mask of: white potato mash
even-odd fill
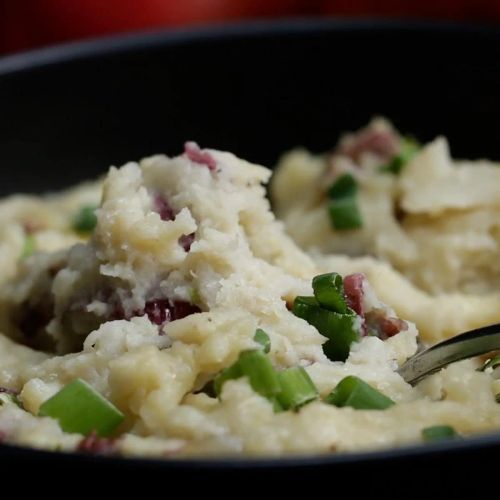
[[[378,119],[361,131],[344,136],[335,150],[327,155],[315,156],[304,150],[294,150],[282,158],[272,182],[272,197],[276,214],[283,220],[287,231],[301,248],[309,251],[319,268],[323,270],[336,270],[341,273],[364,272],[381,299],[391,305],[399,315],[415,322],[425,342],[435,342],[464,331],[500,321],[500,165],[486,161],[455,161],[451,159],[447,140],[441,137],[415,151],[395,173],[395,160],[404,153],[405,141],[386,120]],[[328,189],[341,175],[354,176],[358,184],[357,200],[363,221],[360,228],[335,230],[332,226],[328,209],[329,200]]]
[[[411,259],[424,266],[426,256],[419,254],[422,230],[432,234],[432,224],[443,224],[442,237],[458,238],[454,224],[434,219],[451,210],[452,195],[432,210],[432,223],[424,224],[433,185],[420,198],[414,192],[418,156],[399,179],[383,179],[372,189],[374,204],[383,205],[389,189],[398,189],[405,208],[415,216],[406,231],[388,217],[383,239],[376,231],[353,237],[352,248],[383,248],[388,264],[371,257],[327,256],[339,238],[327,228],[305,240],[300,234],[314,230],[314,210],[304,203],[302,220],[295,209],[299,185],[312,191],[325,161],[298,152],[283,163],[274,187],[279,209],[294,238],[303,246],[316,248],[314,257],[298,248],[271,211],[264,186],[272,172],[223,152],[201,149],[187,142],[184,154],[174,158],[156,156],[110,170],[104,180],[50,196],[13,196],[0,202],[0,332],[0,442],[54,450],[166,458],[200,456],[323,454],[399,446],[452,432],[463,436],[500,429],[500,407],[494,398],[500,390],[492,367],[478,372],[479,359],[457,363],[411,388],[395,370],[417,350],[417,330],[411,320],[423,325],[427,341],[455,331],[459,326],[479,323],[496,301],[493,275],[473,271],[474,263],[470,260],[471,280],[449,282],[443,269],[435,289],[426,285],[424,272],[406,279]],[[429,305],[443,289],[448,315],[438,315],[439,325],[429,327],[406,298]],[[487,217],[495,192],[463,200],[474,207],[481,198],[482,208],[454,208],[453,216]],[[443,171],[434,175],[454,178],[442,140],[421,154],[439,157]],[[398,272],[390,264],[393,238],[400,238],[401,262]],[[489,263],[488,243],[476,250]],[[492,223],[485,222],[478,230],[484,237]],[[312,282],[314,276],[337,271],[346,277],[328,274]],[[495,176],[488,165],[483,164],[485,175]],[[368,281],[388,305],[379,301]],[[438,307],[426,312],[431,320]],[[403,242],[415,252],[402,251]],[[428,253],[439,254],[439,244]]]

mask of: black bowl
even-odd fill
[[[331,147],[342,130],[355,129],[379,113],[392,119],[399,128],[425,141],[443,133],[450,139],[454,156],[500,158],[500,33],[493,28],[404,22],[303,20],[274,23],[263,23],[115,38],[47,49],[0,59],[0,157],[4,171],[0,192],[53,190],[101,173],[109,166],[158,152],[177,154],[187,138],[204,146],[228,150],[250,160],[272,166],[282,151],[300,144],[320,152]],[[495,470],[500,449],[500,434],[448,443],[360,454],[274,460],[159,461],[101,458],[32,451],[6,446],[0,447],[0,457],[11,464],[38,465],[44,463],[55,468],[92,469],[93,473],[114,471],[154,471],[177,478],[187,473],[218,480],[230,472],[232,478],[242,475],[300,481],[306,474],[336,482],[343,488],[346,477],[355,474],[361,478],[353,484],[353,493],[383,491],[405,482],[412,490],[419,473],[440,474],[440,487],[449,491],[472,483],[471,468],[481,462],[481,477]]]

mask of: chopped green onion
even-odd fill
[[[276,396],[272,397],[267,399],[272,403],[274,412],[277,413],[284,411],[285,411],[285,407],[284,409],[283,407]]]
[[[390,407],[396,404],[392,400],[359,378],[354,376],[347,376],[339,382],[335,388],[324,400],[326,403],[340,407],[349,406],[356,409],[375,410],[382,410]]]
[[[329,201],[328,208],[331,223],[333,228],[339,230],[351,230],[361,228],[363,225],[362,217],[354,197],[347,197]]]
[[[393,175],[398,175],[406,164],[416,155],[420,148],[420,144],[415,140],[411,138],[402,138],[400,151],[391,159],[389,163],[380,167],[380,171],[395,174]]]
[[[319,308],[320,304],[315,297],[305,296],[297,296],[294,301],[292,312],[297,316],[306,319],[305,317],[311,308]]]
[[[484,371],[488,368],[490,368],[494,369],[499,366],[500,366],[500,355],[498,355],[486,361],[482,367],[477,370],[480,371]]]
[[[389,162],[389,163],[384,165],[379,168],[380,172],[389,173],[396,175],[400,173],[402,169],[405,164],[405,162],[402,157],[398,154],[397,153]]]
[[[314,295],[320,306],[330,310],[331,311],[343,314],[347,313],[347,306],[344,294],[343,279],[338,273],[333,272],[316,276],[313,278],[312,285],[314,291]]]
[[[192,304],[197,305],[201,303],[201,297],[198,289],[193,287],[189,291],[190,300]]]
[[[264,353],[269,353],[270,351],[271,346],[271,342],[269,337],[267,333],[263,330],[259,328],[255,331],[254,337],[254,341],[261,345],[263,348]]]
[[[330,200],[328,205],[328,209],[331,223],[333,228],[339,230],[343,230],[356,229],[362,227],[362,218],[356,201],[356,197],[358,186],[356,179],[350,174],[343,174],[335,181],[328,191],[328,196]]]
[[[219,397],[221,393],[223,384],[227,381],[237,379],[243,376],[240,366],[237,361],[234,364],[225,369],[215,377],[214,382],[214,391],[217,397]]]
[[[319,392],[303,367],[293,367],[277,373],[269,359],[262,350],[248,350],[241,353],[237,361],[218,375],[215,379],[213,385],[216,396],[220,396],[223,384],[229,380],[247,376],[253,390],[270,401],[273,405],[274,411],[278,412],[291,409],[296,409],[317,398]]]
[[[21,258],[26,258],[33,254],[35,252],[36,248],[36,243],[35,239],[33,235],[26,235],[23,248],[21,255]]]
[[[236,362],[216,376],[214,383],[214,390],[217,396],[220,396],[223,384],[229,380],[236,379],[247,376],[254,391],[263,396],[268,398],[272,398],[279,392],[280,388],[276,373],[270,361],[261,350],[248,350],[242,352]]]
[[[323,345],[324,354],[331,360],[336,361],[345,361],[349,356],[351,344],[360,340],[360,321],[357,315],[352,311],[348,314],[342,315],[332,312],[324,311],[319,319],[322,325],[327,325],[319,332],[330,339]],[[324,317],[328,314],[327,318]]]
[[[244,376],[248,377],[251,386],[254,391],[266,398],[272,403],[275,412],[298,408],[318,397],[318,391],[306,371],[301,367],[290,368],[277,373],[263,350],[243,350],[236,362],[216,376],[213,383],[214,392],[219,398],[223,385],[226,381],[240,378]]]
[[[328,190],[328,195],[330,199],[336,199],[350,197],[354,197],[358,189],[358,185],[356,179],[350,174],[344,174],[339,177],[336,180]]]
[[[286,369],[278,373],[278,378],[281,389],[277,397],[277,399],[283,409],[297,409],[306,404],[318,398],[318,390],[304,368],[299,366]]]
[[[79,212],[76,215],[73,220],[72,227],[74,231],[82,233],[91,233],[97,225],[97,217],[94,211],[98,208],[95,206],[86,206],[81,208]]]
[[[444,440],[457,437],[458,435],[454,428],[450,426],[446,425],[441,425],[437,426],[433,426],[422,429],[422,436],[425,442],[432,442]]]
[[[250,384],[254,391],[265,397],[272,397],[277,395],[280,390],[280,386],[277,375],[268,357],[260,350],[253,350],[249,351],[243,351],[240,355],[238,363],[244,376],[249,378]]]
[[[80,379],[76,379],[42,404],[38,415],[51,417],[58,420],[63,431],[70,433],[76,433],[87,435],[94,431],[100,436],[104,437],[110,435],[122,422],[124,418],[123,414],[112,404],[85,382]]]
[[[359,340],[360,334],[360,324],[359,319],[355,312],[348,308],[347,313],[343,314],[338,313],[321,308],[314,297],[307,297],[299,296],[295,299],[292,311],[295,315],[303,319],[313,326],[323,335],[329,339],[323,346],[323,350],[329,359],[335,361],[345,361],[349,355],[350,349],[352,343]]]

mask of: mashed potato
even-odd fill
[[[272,196],[277,216],[283,220],[287,231],[299,246],[310,252],[320,269],[335,269],[341,273],[364,272],[381,299],[390,304],[398,314],[415,322],[423,339],[428,342],[435,342],[469,329],[500,321],[500,166],[487,161],[455,161],[451,159],[447,140],[441,137],[419,149],[398,172],[387,171],[404,146],[405,140],[386,121],[379,119],[357,133],[346,135],[332,153],[317,158],[304,150],[294,150],[282,158],[272,183]],[[362,227],[350,230],[333,230],[329,216],[327,190],[341,175],[352,175],[360,185],[357,200],[363,221]]]
[[[356,261],[335,257],[331,266],[327,257],[312,258],[297,247],[270,210],[264,189],[271,172],[227,153],[201,149],[188,142],[185,153],[175,158],[157,156],[110,170],[104,181],[78,187],[65,193],[44,197],[13,197],[0,203],[0,261],[3,269],[0,300],[0,441],[46,449],[123,455],[171,457],[243,455],[266,456],[339,452],[401,445],[421,441],[423,428],[447,424],[463,435],[500,429],[500,408],[494,397],[499,390],[491,369],[479,373],[477,359],[457,363],[411,388],[396,371],[417,349],[417,331],[413,323],[398,318],[392,308],[381,303],[362,274],[346,275],[341,300],[356,338],[347,359],[330,360],[323,350],[326,340],[313,325],[290,310],[297,296],[312,297],[311,278],[325,269],[346,271],[352,267],[370,274],[379,268],[409,295],[420,293],[387,265],[374,260]],[[120,412],[122,423],[110,433],[68,431],[62,413],[47,416],[46,406],[78,379],[107,400],[105,411]],[[276,378],[291,369],[301,374],[309,390],[308,404],[285,407],[282,381],[267,395],[246,370],[240,374],[242,353],[254,353]],[[346,376],[357,376],[387,402],[384,409],[356,409],[356,404],[336,405],[324,400]],[[75,217],[83,206],[99,205],[96,223],[75,224]],[[297,176],[309,177],[308,164],[319,175],[320,160],[301,163],[291,157]],[[270,345],[267,353],[255,333],[263,329]],[[426,203],[408,197],[408,205],[418,210]],[[227,378],[217,395],[213,392],[221,373]],[[373,281],[379,293],[384,290],[382,277]],[[484,296],[493,301],[491,286],[485,284]],[[85,405],[85,401],[66,400],[66,406]]]

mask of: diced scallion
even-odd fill
[[[440,425],[424,428],[422,431],[422,436],[425,442],[434,442],[448,439],[457,437],[458,435],[454,428],[450,426],[446,425]]]
[[[307,296],[297,296],[294,301],[292,312],[297,316],[305,319],[304,317],[310,309],[315,307],[318,308],[321,306],[315,297]]]
[[[331,223],[334,229],[341,230],[351,230],[361,228],[363,225],[362,217],[357,205],[356,199],[353,197],[348,197],[329,201],[328,208]]]
[[[216,376],[214,380],[214,390],[215,394],[219,397],[221,393],[223,384],[227,381],[237,379],[243,376],[243,374],[241,370],[240,366],[237,362],[225,369]]]
[[[250,384],[254,391],[265,397],[273,397],[278,393],[280,388],[276,373],[270,361],[262,350],[249,350],[242,352],[236,362],[216,376],[214,382],[214,390],[217,396],[220,396],[223,384],[227,381],[237,379],[244,376],[248,377]]]
[[[359,319],[355,312],[348,308],[346,314],[342,314],[322,308],[314,297],[309,297],[299,296],[295,299],[292,311],[295,315],[303,319],[313,326],[323,335],[329,339],[323,346],[323,349],[328,358],[335,361],[345,361],[349,355],[351,343],[359,340]]]
[[[275,396],[276,397],[268,398],[272,405],[273,405],[273,409],[275,413],[279,413],[280,412],[285,411],[285,409],[280,403],[277,397]]]
[[[83,206],[80,210],[75,216],[72,223],[72,227],[74,231],[81,233],[91,233],[95,228],[97,224],[97,217],[94,211],[98,208],[95,206]]]
[[[403,168],[416,154],[420,150],[420,145],[417,141],[412,138],[405,137],[407,138],[402,138],[401,143],[400,151],[391,159],[389,163],[380,167],[380,172],[386,172],[391,173],[396,175],[400,173]]]
[[[324,399],[325,403],[341,407],[347,406],[362,410],[381,410],[386,409],[395,404],[391,399],[372,387],[361,379],[355,376],[347,376],[339,382],[335,389]]]
[[[276,373],[268,357],[260,350],[253,350],[251,351],[245,351],[241,353],[238,362],[240,366],[243,376],[247,376],[254,391],[265,397],[273,397],[279,393],[280,387]]]
[[[356,195],[358,189],[358,185],[356,179],[350,174],[344,174],[339,177],[336,180],[328,190],[328,194],[329,198],[334,199],[344,198],[348,197],[352,197]]]
[[[263,349],[264,353],[269,353],[271,346],[271,342],[269,337],[267,333],[263,330],[259,328],[255,331],[254,337],[254,341],[261,345]]]
[[[306,404],[318,398],[318,391],[305,369],[302,367],[292,367],[277,373],[280,386],[280,391],[276,398],[284,410],[297,409]]]
[[[357,204],[356,198],[358,187],[356,179],[350,174],[344,174],[337,178],[328,191],[329,202],[328,203],[328,208],[331,224],[334,229],[341,230],[345,230],[356,229],[362,227],[362,217]]]
[[[24,244],[21,256],[21,258],[26,258],[33,254],[35,252],[36,248],[36,242],[34,236],[30,234],[27,234],[25,238]]]
[[[122,422],[124,418],[123,414],[112,404],[83,380],[76,379],[42,404],[38,415],[51,417],[59,421],[59,424],[63,431],[70,433],[76,433],[87,435],[94,431],[100,436],[109,436]]]
[[[192,304],[197,305],[201,303],[201,297],[198,289],[196,288],[191,288],[189,291],[190,299]]]
[[[321,333],[330,339],[323,345],[324,352],[329,359],[335,361],[345,361],[349,355],[352,343],[359,341],[360,337],[360,321],[357,315],[352,311],[348,314],[340,314],[328,311],[328,315],[325,319],[326,314],[321,314],[320,320],[323,325],[328,325],[323,328]]]
[[[220,397],[223,385],[227,381],[247,377],[253,390],[270,401],[273,406],[275,412],[297,409],[318,397],[318,390],[303,367],[294,367],[279,371],[275,370],[265,352],[266,346],[270,345],[265,341],[264,349],[248,350],[240,353],[238,360],[215,377],[213,384],[215,394]]]
[[[314,295],[320,306],[330,310],[331,311],[343,314],[347,313],[347,306],[344,294],[343,279],[338,273],[334,272],[315,276],[312,281],[312,286],[314,291]]]

